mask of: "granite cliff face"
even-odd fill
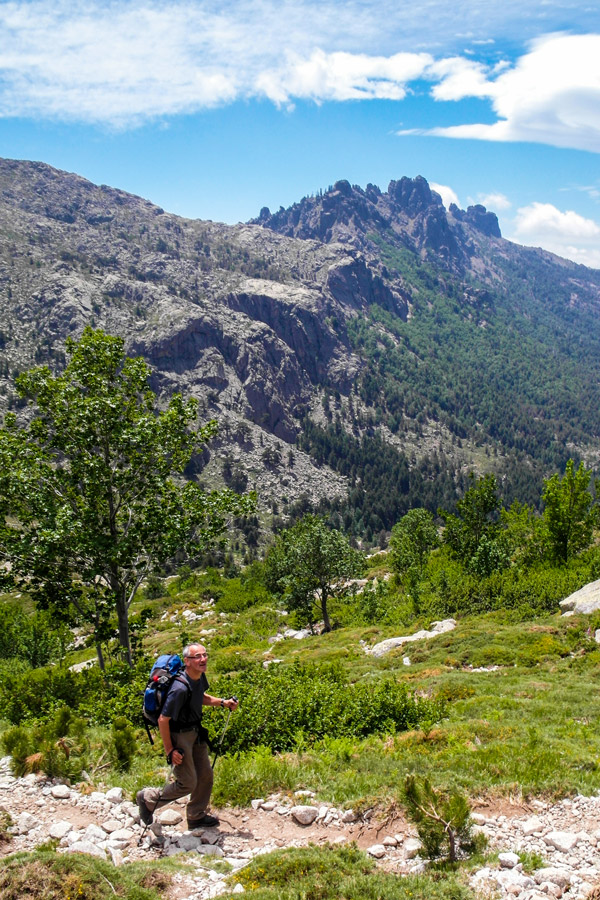
[[[345,496],[348,484],[362,477],[359,466],[336,471],[335,459],[316,465],[314,452],[297,440],[310,422],[325,431],[336,423],[356,443],[375,433],[413,464],[432,452],[446,451],[460,469],[472,465],[471,436],[505,453],[517,439],[485,420],[485,403],[472,395],[482,378],[481,361],[468,355],[475,340],[487,365],[512,368],[511,358],[495,358],[498,335],[513,329],[516,342],[536,331],[540,358],[553,352],[557,380],[563,355],[576,378],[582,365],[600,358],[590,324],[598,318],[600,287],[599,273],[502,240],[495,215],[480,206],[445,211],[440,198],[421,177],[392,181],[385,192],[370,184],[363,190],[340,180],[330,190],[272,214],[265,208],[254,222],[233,226],[180,218],[140,198],[37,163],[0,160],[0,405],[17,406],[12,384],[15,373],[39,362],[61,367],[65,336],[79,334],[87,322],[125,337],[129,353],[142,353],[154,368],[153,387],[160,392],[180,391],[199,399],[203,416],[221,420],[221,437],[196,468],[218,482],[225,464],[259,489],[265,508],[284,496],[289,503],[306,492],[312,500]],[[547,392],[563,390],[559,384],[542,386],[537,399],[525,391],[523,403],[531,420],[544,408]],[[463,356],[458,372],[450,371],[441,351],[451,341]],[[589,455],[597,451],[600,428],[589,426]],[[502,375],[493,374],[496,394],[503,397]],[[432,390],[422,374],[432,366]],[[561,412],[553,412],[551,427],[556,431]],[[549,349],[549,333],[557,338]]]

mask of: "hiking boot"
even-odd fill
[[[144,798],[144,793],[141,789],[136,795],[136,799],[139,811],[141,821],[147,826],[151,825],[153,820],[153,812],[149,808]]]
[[[219,825],[219,819],[215,816],[208,814],[206,814],[199,819],[191,821],[188,821],[188,830],[193,830],[197,828],[206,827],[213,827]]]

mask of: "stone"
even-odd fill
[[[570,885],[570,874],[567,870],[553,867],[545,867],[537,870],[533,873],[533,877],[536,883],[539,885],[545,882],[550,882],[564,889]]]
[[[130,841],[134,836],[134,832],[129,829],[123,828],[115,831],[110,835],[110,839],[114,841],[124,842],[126,843]]]
[[[407,859],[412,859],[416,857],[419,853],[422,848],[421,841],[415,838],[409,838],[404,841],[403,846],[404,854]]]
[[[52,838],[62,840],[73,828],[72,823],[62,820],[52,824],[49,829],[49,836]]]
[[[256,810],[262,807],[264,801],[261,797],[261,799],[254,799],[251,801],[251,805],[252,809]]]
[[[177,842],[178,846],[185,851],[188,852],[197,850],[202,844],[202,840],[200,836],[191,833],[189,834],[184,834],[178,837]]]
[[[262,803],[262,807],[261,808],[266,811],[273,811],[278,805],[279,804],[275,801],[266,801]]]
[[[510,852],[501,852],[498,856],[499,864],[504,868],[512,869],[519,864],[520,860],[517,854]]]
[[[452,618],[432,623],[432,627],[430,631],[422,630],[411,635],[392,638],[382,641],[374,645],[370,650],[366,650],[367,653],[375,657],[382,657],[397,647],[401,646],[406,643],[422,640],[429,639],[452,630],[456,627],[456,621]]]
[[[366,852],[373,857],[378,859],[383,858],[386,854],[386,847],[381,843],[368,847]]]
[[[295,821],[302,825],[307,826],[313,823],[320,811],[314,806],[299,805],[291,808],[290,812]]]
[[[100,824],[102,828],[107,834],[111,834],[122,828],[122,823],[115,819],[110,819]]]
[[[155,820],[161,825],[174,825],[179,824],[183,819],[183,815],[177,810],[168,808],[162,810],[155,816]]]
[[[236,883],[232,891],[232,893],[237,894],[242,893],[244,892],[244,888],[242,884],[238,882],[239,883]]]
[[[522,831],[525,836],[530,836],[530,835],[543,830],[543,824],[541,820],[537,816],[533,816],[521,823],[521,827]]]
[[[16,822],[18,833],[26,833],[37,827],[40,823],[40,821],[28,812],[22,812],[19,816]]]
[[[356,822],[358,818],[358,814],[352,809],[347,809],[349,810],[344,810],[341,814],[340,819],[343,823],[347,824]]]
[[[90,824],[85,828],[84,836],[86,841],[95,841],[100,842],[106,840],[106,832],[99,826],[94,824]]]
[[[398,842],[397,841],[395,837],[388,835],[386,835],[383,839],[382,843],[386,847],[396,847]]]
[[[84,853],[105,859],[106,857],[105,851],[96,844],[88,840],[79,841],[70,845],[67,852],[72,853]]]
[[[121,866],[124,862],[124,858],[123,854],[119,848],[109,846],[108,851],[112,862],[115,867]]]
[[[553,847],[561,853],[568,853],[579,842],[579,836],[570,832],[554,831],[543,837],[546,844]]]
[[[108,801],[113,804],[120,804],[123,800],[123,789],[120,787],[115,787],[107,791],[105,796]]]
[[[71,794],[71,790],[68,785],[63,784],[59,784],[51,787],[51,794],[53,798],[58,799],[66,799],[70,798]]]
[[[573,593],[559,603],[560,608],[564,613],[569,611],[574,613],[583,614],[590,614],[600,609],[600,579],[586,585]]]
[[[224,856],[224,852],[219,846],[210,844],[203,844],[197,848],[197,852],[202,855],[215,857],[217,858],[221,858]]]

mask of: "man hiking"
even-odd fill
[[[234,698],[226,699],[214,697],[206,693],[208,686],[206,675],[208,656],[205,647],[200,644],[190,644],[183,649],[185,672],[172,682],[161,713],[158,719],[158,726],[168,763],[172,766],[173,781],[169,780],[162,789],[148,786],[137,793],[137,800],[141,821],[147,826],[151,824],[157,809],[190,793],[186,811],[188,829],[219,825],[219,819],[207,812],[213,784],[213,773],[209,757],[207,733],[201,724],[203,706],[215,706],[235,710],[239,704]]]

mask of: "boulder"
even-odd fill
[[[182,814],[178,811],[174,809],[165,809],[159,812],[155,818],[160,825],[175,825],[181,822],[183,818]]]
[[[545,842],[545,843],[553,847],[560,852],[568,854],[579,841],[579,835],[570,832],[554,831],[543,837]]]
[[[386,854],[386,848],[383,844],[379,843],[368,847],[366,852],[373,857],[378,859],[383,858]]]
[[[57,784],[52,787],[51,792],[52,797],[56,799],[68,799],[71,795],[71,790],[68,785],[62,784]]]
[[[376,644],[369,650],[367,648],[366,652],[371,655],[377,657],[382,657],[392,650],[406,643],[429,639],[452,630],[456,627],[456,621],[452,618],[432,623],[431,630],[422,630],[410,635],[387,639]]]
[[[559,605],[563,613],[572,612],[580,614],[590,614],[600,609],[600,579],[588,584],[561,601]]]
[[[307,826],[313,823],[320,811],[315,806],[299,805],[291,808],[290,812],[295,821],[299,824]]]
[[[422,848],[421,841],[415,838],[410,838],[404,841],[403,848],[406,859],[412,859],[416,857],[419,853]]]
[[[35,828],[40,824],[40,821],[28,812],[24,812],[19,815],[16,823],[18,832],[21,833],[26,833]]]
[[[501,852],[498,856],[499,862],[502,868],[512,869],[519,864],[519,859],[518,855],[512,852]]]
[[[114,804],[120,804],[123,800],[123,789],[120,787],[112,788],[106,792],[106,799],[110,802]]]
[[[71,823],[65,820],[61,820],[52,824],[49,829],[49,836],[52,838],[61,840],[71,831],[73,827]]]
[[[93,842],[88,840],[79,841],[69,846],[67,852],[72,853],[83,853],[95,856],[100,858],[105,859],[106,855],[103,849]]]

